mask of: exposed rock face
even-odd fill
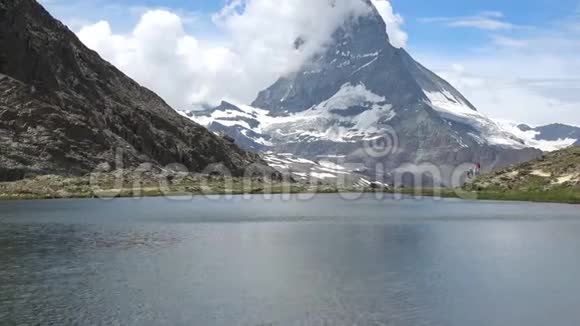
[[[401,170],[403,165],[429,163],[441,168],[444,180],[459,164],[481,162],[485,171],[538,157],[542,152],[527,147],[523,141],[482,114],[461,94],[448,83],[418,63],[403,49],[397,49],[389,44],[384,21],[371,3],[365,0],[369,7],[369,14],[347,20],[334,34],[332,43],[295,73],[281,78],[270,87],[260,93],[251,106],[223,104],[214,110],[193,114],[193,119],[214,129],[226,132],[249,147],[284,153],[288,152],[309,159],[329,155],[346,156],[348,162],[366,164],[369,175],[391,174]],[[370,153],[363,150],[378,139],[383,139],[395,147],[381,155],[380,150]],[[377,171],[377,162],[385,173]]]
[[[198,172],[215,163],[221,163],[235,175],[241,175],[246,167],[254,163],[265,164],[257,155],[245,152],[229,141],[217,136],[177,113],[155,94],[135,82],[81,43],[75,35],[34,0],[0,0],[0,180],[14,180],[33,174],[79,175],[89,172],[101,163],[115,164],[117,153],[122,152],[122,160],[125,167],[133,167],[145,162],[160,166],[176,163],[184,165],[192,172]],[[265,166],[264,171],[274,171]]]

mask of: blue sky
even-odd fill
[[[580,4],[578,0],[541,0],[469,0],[465,1],[451,0],[428,1],[422,0],[392,0],[391,2],[396,11],[404,17],[406,31],[411,35],[410,42],[411,47],[423,48],[432,47],[444,50],[453,45],[453,50],[469,48],[484,41],[487,35],[478,30],[453,29],[442,25],[430,24],[423,22],[423,18],[444,17],[467,17],[490,11],[501,12],[504,16],[502,20],[518,26],[522,26],[538,28],[549,26],[563,19],[579,14]],[[120,31],[129,29],[138,19],[141,12],[148,8],[165,8],[197,16],[197,27],[202,32],[213,32],[209,17],[224,6],[225,1],[215,0],[121,0],[117,1],[99,0],[43,0],[42,2],[50,11],[66,21],[75,22],[94,22],[105,19]],[[525,32],[521,30],[516,32]]]
[[[545,28],[573,15],[578,8],[578,0],[490,0],[445,0],[431,1],[409,0],[392,0],[393,7],[405,18],[406,24],[405,28],[410,36],[410,48],[430,49],[443,52],[464,51],[475,48],[488,40],[490,30],[450,28],[443,24],[428,24],[421,21],[427,17],[464,17],[473,16],[486,11],[494,11],[502,13],[504,17],[499,20],[521,27],[510,30],[501,30],[502,34],[517,35],[534,33],[533,29]]]
[[[420,0],[390,0],[394,13],[404,20],[403,24],[397,23],[395,27],[409,36],[405,47],[414,57],[458,87],[482,111],[497,119],[517,120],[534,124],[562,121],[580,125],[580,94],[580,55],[580,0],[447,0],[430,1]],[[249,14],[243,19],[230,19],[225,27],[215,23],[212,17],[226,6],[226,1],[216,0],[40,0],[50,12],[78,33],[84,28],[81,39],[138,81],[155,90],[165,98],[171,98],[172,94],[164,94],[165,85],[170,81],[171,73],[160,87],[158,81],[139,73],[139,68],[127,63],[127,53],[120,53],[110,46],[114,42],[136,43],[133,34],[146,13],[156,9],[166,11],[178,17],[181,28],[174,43],[187,36],[199,43],[193,49],[198,52],[189,59],[181,56],[176,59],[191,62],[219,54],[222,66],[209,69],[193,69],[190,76],[182,76],[181,84],[190,82],[189,87],[206,88],[182,101],[169,99],[174,106],[183,106],[185,101],[202,98],[206,95],[214,101],[221,97],[247,102],[280,71],[265,74],[246,60],[254,60],[239,52],[249,50],[236,43],[245,38],[237,31],[236,22],[246,29],[249,22],[255,24],[258,31],[239,29],[250,34],[247,38],[263,38],[270,45],[275,35],[266,35],[281,31],[259,30],[261,18]],[[240,71],[235,72],[244,83],[253,85],[221,94],[211,84],[220,85],[230,78],[232,68]],[[86,29],[99,22],[106,22],[106,28]],[[276,19],[276,12],[270,14],[263,19]],[[269,0],[242,0],[265,3]],[[179,65],[166,67],[183,70]],[[156,18],[150,17],[149,22],[154,25]],[[212,61],[205,66],[219,65]],[[281,0],[270,0],[274,4]]]

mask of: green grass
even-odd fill
[[[476,192],[478,199],[506,200],[567,203],[580,204],[580,184],[576,181],[580,172],[580,147],[571,147],[546,154],[540,159],[509,167],[477,178],[471,183],[464,186],[464,190]],[[559,179],[565,177],[571,177],[570,182],[560,182]]]
[[[522,191],[508,191],[498,192],[488,191],[476,192],[477,199],[484,200],[493,200],[516,201],[544,202],[561,203],[580,204],[580,191],[572,189],[551,189],[546,191],[530,191],[526,192]]]
[[[41,187],[36,183],[32,182],[22,186],[16,187],[10,191],[3,190],[0,194],[0,200],[62,199],[67,198],[121,198],[144,197],[179,196],[223,195],[264,194],[321,194],[344,193],[385,193],[427,197],[458,198],[473,200],[496,200],[568,203],[580,204],[580,187],[568,187],[564,186],[545,188],[546,182],[545,178],[531,176],[519,184],[517,189],[493,188],[479,190],[467,189],[426,188],[422,189],[407,188],[387,189],[365,189],[343,188],[328,185],[324,186],[277,182],[272,183],[258,182],[249,183],[237,178],[231,181],[211,180],[203,182],[187,182],[170,185],[166,192],[150,184],[137,189],[127,189],[94,193],[84,180],[67,179],[66,187],[59,183],[58,192],[42,193],[46,189],[52,188]]]

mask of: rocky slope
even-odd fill
[[[357,189],[366,188],[374,185],[388,188],[388,185],[372,182],[371,179],[365,176],[358,170],[361,167],[350,164],[341,165],[341,158],[329,157],[320,157],[315,161],[310,160],[298,157],[290,153],[281,153],[267,152],[263,154],[264,160],[272,167],[283,173],[284,175],[291,176],[296,182],[307,184],[327,184],[336,186],[343,189]]]
[[[405,166],[427,163],[435,164],[441,171],[441,178],[431,183],[445,183],[457,166],[464,163],[481,162],[485,172],[539,156],[542,152],[527,147],[525,142],[477,111],[471,103],[448,83],[418,63],[403,49],[395,48],[389,44],[384,21],[369,1],[361,0],[368,4],[368,14],[350,19],[334,32],[332,41],[323,52],[315,56],[298,71],[290,75],[282,77],[270,87],[260,93],[251,106],[224,103],[215,109],[198,112],[187,112],[188,116],[213,130],[225,132],[247,148],[294,154],[314,161],[318,156],[345,156],[348,163],[364,164],[369,175],[391,184],[398,174],[409,172]]]
[[[480,177],[467,186],[471,189],[481,191],[507,191],[532,192],[549,191],[553,189],[562,189],[564,188],[574,190],[580,194],[580,147],[572,147],[549,153],[536,160],[512,166],[488,175]]]
[[[119,160],[126,169],[148,161],[158,167],[179,162],[192,172],[198,172],[217,162],[227,168],[235,175],[242,175],[246,167],[255,163],[262,164],[257,169],[266,173],[274,172],[256,155],[245,152],[229,141],[219,137],[178,114],[154,93],[138,84],[82,44],[68,28],[54,18],[35,0],[0,0],[0,180],[16,180],[31,175],[47,174],[80,175],[89,172],[99,165],[120,168]]]

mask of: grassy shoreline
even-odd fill
[[[477,192],[480,199],[509,200],[580,204],[580,147],[570,147],[558,151],[547,153],[539,159],[508,167],[477,178],[464,186],[465,190]]]
[[[118,171],[118,172],[78,177],[68,177],[47,175],[11,182],[0,182],[0,201],[17,200],[110,198],[124,198],[196,196],[243,195],[254,194],[275,195],[286,194],[295,195],[302,194],[306,195],[352,193],[384,193],[425,197],[457,198],[469,200],[490,200],[580,204],[580,188],[561,186],[541,189],[528,187],[525,189],[475,188],[473,183],[462,188],[453,189],[443,188],[378,188],[374,187],[362,188],[348,187],[326,184],[313,184],[284,181],[276,181],[252,178],[227,178],[216,176],[185,174],[164,175],[156,173],[145,173],[135,174],[129,171]]]
[[[130,174],[119,175],[109,174],[96,181],[89,176],[72,178],[57,176],[43,176],[12,182],[0,182],[0,200],[36,200],[47,199],[130,198],[156,197],[236,195],[261,194],[301,194],[350,192],[356,189],[340,188],[330,185],[322,185],[304,184],[292,182],[239,178],[229,178],[193,175],[185,175],[169,177],[154,174],[148,175],[140,175],[138,179]]]
[[[580,193],[576,191],[534,192],[512,192],[472,191],[448,189],[414,189],[410,188],[398,189],[386,189],[382,190],[370,189],[339,188],[328,186],[314,186],[301,184],[283,185],[279,184],[266,187],[256,187],[249,190],[235,189],[206,189],[202,191],[175,191],[163,192],[155,188],[128,189],[120,191],[109,192],[105,191],[96,193],[92,192],[66,192],[42,194],[21,192],[17,193],[0,192],[0,201],[39,200],[74,199],[104,199],[127,198],[186,197],[217,196],[267,195],[304,195],[361,193],[380,193],[421,197],[446,198],[454,198],[468,200],[495,201],[512,201],[546,203],[580,204]]]

